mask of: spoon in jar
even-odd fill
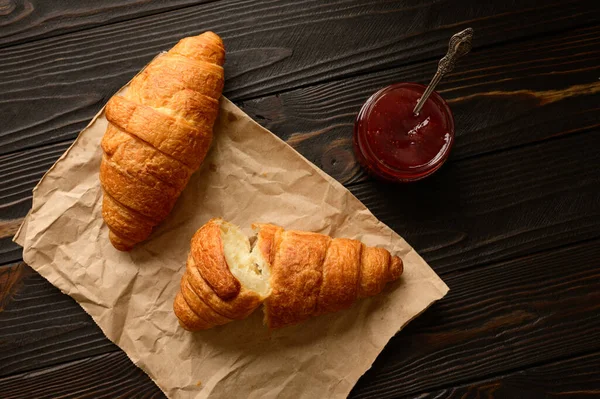
[[[439,62],[437,71],[421,97],[418,101],[413,111],[414,115],[418,115],[427,100],[445,74],[453,70],[456,63],[459,58],[467,54],[472,48],[473,28],[467,28],[451,37],[448,50],[446,54]]]

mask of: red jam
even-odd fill
[[[414,83],[399,83],[385,88],[377,92],[368,99],[358,114],[354,128],[354,149],[360,163],[371,173],[385,180],[405,182],[419,180],[435,172],[447,159],[454,140],[454,122],[450,109],[444,100],[435,91],[430,95],[419,114],[414,116],[413,109],[425,90],[425,86]]]

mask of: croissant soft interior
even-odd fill
[[[387,282],[398,279],[403,271],[402,259],[381,248],[369,247],[356,240],[330,237],[322,234],[299,231],[287,231],[278,226],[270,224],[257,224],[252,226],[257,233],[252,246],[249,238],[236,226],[221,219],[212,219],[197,231],[192,240],[185,273],[182,277],[180,290],[175,299],[174,310],[182,326],[191,331],[207,329],[247,317],[264,302],[265,324],[270,328],[278,328],[299,323],[307,318],[348,308],[359,298],[375,295],[382,291]]]
[[[236,226],[227,222],[222,222],[220,226],[223,246],[223,251],[226,262],[231,272],[239,281],[244,288],[256,292],[262,297],[268,297],[271,291],[270,282],[270,268],[267,262],[264,258],[257,245],[252,248],[248,237]]]

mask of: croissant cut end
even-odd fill
[[[267,297],[271,294],[270,278],[271,274],[269,264],[265,259],[254,239],[252,245],[249,238],[236,226],[225,221],[221,221],[220,227],[221,231],[221,238],[226,262],[231,272],[238,280],[244,288],[255,292],[263,298]]]

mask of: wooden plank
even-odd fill
[[[36,379],[40,385],[31,386],[29,380],[20,375],[0,380],[0,388],[11,394],[6,399],[55,398],[59,395],[63,398],[75,397],[79,398],[110,399],[117,397],[156,398],[165,397],[152,381],[139,370],[132,369],[125,354],[121,352],[115,352],[40,371]],[[419,395],[420,399],[430,398],[439,399],[463,399],[487,397],[527,398],[540,397],[552,397],[587,398],[599,395],[600,379],[600,353],[596,352],[592,354],[568,359],[506,375],[495,379]],[[110,376],[115,384],[106,384]],[[376,396],[382,399],[387,397],[397,398],[392,396]],[[90,368],[99,372],[89,373]],[[360,397],[351,394],[350,398]]]
[[[74,2],[69,2],[53,0],[11,0],[0,8],[0,14],[3,18],[2,33],[0,37],[0,48],[8,46],[52,37],[114,23],[167,12],[182,8],[215,2],[220,0],[184,0],[154,1],[150,2],[142,0],[103,0],[99,1],[81,0]],[[241,3],[229,1],[228,6],[233,9]],[[416,2],[413,7],[418,6]]]
[[[581,398],[600,397],[600,351],[591,354],[575,357],[521,371],[495,378],[445,389],[418,396],[422,399],[430,398],[440,399],[450,399],[491,398],[495,397],[504,398],[540,398],[544,397]]]
[[[450,74],[439,87],[452,106],[456,117],[458,137],[451,159],[460,159],[560,135],[575,133],[598,125],[597,114],[600,101],[600,83],[595,78],[600,68],[600,30],[592,28],[583,28],[569,33],[481,50],[466,58],[455,73]],[[404,80],[425,83],[437,67],[434,61],[314,86],[240,103],[243,110],[260,123],[286,140],[306,157],[341,182],[347,183],[365,178],[357,166],[351,148],[351,131],[354,118],[363,102],[371,93],[388,84]],[[0,157],[0,191],[0,216],[7,220],[22,217],[30,207],[31,189],[43,174],[68,147],[69,141]],[[558,64],[549,61],[561,60]]]
[[[28,266],[22,263],[0,267],[0,375],[7,375],[49,366],[102,353],[117,351],[119,349],[107,340],[99,328],[72,298],[62,293]]]
[[[369,180],[350,186],[350,190],[379,218],[408,240],[438,271],[450,271],[483,263],[501,260],[587,239],[598,237],[600,222],[600,193],[597,188],[600,183],[600,155],[595,149],[600,147],[600,130],[593,130],[480,157],[453,161],[429,178],[415,184],[396,186]],[[17,204],[14,208],[6,207],[0,212],[0,218],[10,220],[24,215],[27,206]]]
[[[51,37],[76,31],[159,13],[209,1],[189,0],[152,1],[136,0],[69,1],[53,0],[11,0],[0,3],[0,14],[3,19],[0,40],[0,47]]]
[[[541,364],[573,354],[600,350],[600,319],[597,314],[600,307],[600,249],[598,240],[591,242],[525,257],[487,267],[445,275],[444,279],[450,288],[449,295],[413,322],[390,342],[371,368],[359,382],[351,395],[357,398],[392,398],[432,390],[437,386],[457,385],[464,381],[479,380],[488,376]]]
[[[458,139],[452,155],[452,162],[520,145],[597,128],[598,105],[600,101],[600,84],[596,78],[600,66],[600,31],[593,28],[583,28],[569,33],[478,51],[466,58],[460,68],[441,83],[441,90],[452,105],[457,122]],[[407,67],[292,91],[278,95],[242,102],[242,109],[257,121],[273,131],[321,168],[343,183],[350,184],[365,180],[365,174],[357,165],[351,146],[351,130],[354,117],[367,95],[383,86],[400,80],[425,81],[436,66],[434,61]],[[0,220],[9,221],[21,219],[31,206],[31,190],[44,173],[69,146],[69,141],[0,156]],[[0,237],[0,264],[18,260],[20,252],[10,240]],[[551,65],[547,60],[561,60]]]
[[[18,261],[22,259],[22,248],[16,244],[12,242],[12,237],[6,237],[4,238],[0,238],[0,269],[4,265],[12,263]]]
[[[32,190],[45,173],[70,145],[69,141],[33,149],[0,156],[0,265],[15,262],[21,259],[22,253],[21,247],[11,241],[16,232],[23,218],[31,208]]]
[[[11,302],[16,292],[20,290],[25,279],[35,273],[32,269],[23,264],[14,264],[0,270],[0,311],[4,310],[9,302]]]
[[[600,147],[600,131],[596,130],[477,158],[454,162],[445,166],[429,178],[415,184],[405,185],[392,185],[370,181],[351,186],[350,190],[380,219],[405,238],[439,272],[443,273],[507,259],[585,240],[600,237],[600,156],[595,149]]]
[[[23,218],[19,218],[11,220],[0,220],[0,238],[6,238],[13,237],[17,231],[23,220]]]
[[[455,116],[457,137],[451,160],[459,160],[563,135],[576,133],[600,127],[600,80],[600,29],[592,27],[559,34],[485,49],[469,54],[439,85],[439,91],[449,103]],[[242,107],[251,117],[284,139],[315,164],[342,183],[351,183],[364,180],[366,176],[357,164],[352,147],[352,131],[355,117],[363,103],[372,93],[390,84],[405,81],[427,84],[437,67],[436,60],[305,88],[243,102]]]
[[[54,399],[59,398],[96,399],[130,398],[149,399],[162,399],[167,398],[143,371],[134,366],[124,352],[118,351],[63,364],[31,373],[16,375],[0,380],[0,391],[3,395],[3,399]]]
[[[596,79],[600,66],[600,31],[593,28],[584,28],[564,34],[478,51],[466,58],[458,71],[448,76],[440,89],[453,108],[457,123],[457,141],[451,160],[458,160],[558,136],[578,133],[598,126],[597,114],[600,101],[600,83]],[[365,98],[380,87],[402,80],[425,82],[435,68],[435,62],[424,62],[416,65],[310,87],[240,103],[242,109],[261,124],[275,132],[310,160],[343,183],[349,184],[365,180],[366,176],[358,166],[352,151],[351,134],[354,117]],[[24,217],[31,205],[31,190],[44,173],[69,146],[71,142],[62,142],[0,157],[0,225]],[[0,242],[0,263],[18,260],[1,255],[8,246],[14,255],[16,246],[8,240]],[[562,60],[551,65],[547,60]]]
[[[15,223],[10,221],[24,217],[31,207],[32,190],[41,178],[69,147],[72,142],[59,143],[17,152],[8,155],[0,156],[0,233],[0,238],[5,237],[12,228],[7,227],[5,223]]]
[[[10,47],[0,50],[0,81],[2,130],[0,134],[0,154],[74,138],[110,96],[157,53],[173,45],[179,38],[211,29],[222,35],[228,50],[226,94],[236,101],[378,70],[440,56],[446,49],[448,37],[453,33],[470,25],[476,29],[475,49],[511,40],[591,24],[600,20],[600,8],[594,0],[553,1],[540,6],[538,0],[522,0],[518,2],[481,2],[477,0],[464,0],[459,7],[449,0],[431,0],[416,3],[343,0],[330,1],[304,0],[303,1],[235,2],[224,1],[196,6]]]
[[[17,218],[10,220],[0,220],[0,265],[16,261],[21,258],[21,254],[22,252],[20,247],[12,242],[12,237],[14,236],[24,218]]]
[[[0,381],[0,387],[11,393],[7,398],[16,399],[20,398],[29,399],[33,394],[37,398],[54,398],[57,396],[43,396],[53,391],[62,398],[70,397],[85,398],[112,398],[122,395],[143,398],[161,398],[165,397],[149,378],[138,370],[123,375],[120,370],[130,370],[125,353],[116,352],[41,371],[40,385],[32,386],[25,383],[22,375],[16,376]],[[419,395],[421,399],[429,398],[462,399],[488,397],[506,397],[515,398],[552,397],[587,398],[599,395],[600,379],[600,353],[576,357],[510,374],[499,378],[462,386]],[[101,377],[105,371],[109,373],[116,383],[110,390],[101,385],[109,378]],[[91,382],[89,373],[81,373],[81,364],[87,369],[91,368],[103,372],[93,373]],[[63,381],[65,372],[69,372],[67,381]],[[85,390],[93,385],[98,388]],[[88,395],[81,396],[83,389]],[[389,396],[377,396],[382,399]]]
[[[596,240],[467,271],[443,274],[451,290],[448,296],[428,310],[393,338],[368,372],[362,377],[351,396],[357,398],[386,398],[432,391],[441,386],[454,385],[545,363],[577,353],[600,350],[600,320],[597,316],[600,305],[600,242]],[[60,314],[79,315],[82,321],[88,317],[77,304],[30,271],[23,279],[26,290],[11,294],[19,300],[6,303],[4,312],[0,312],[0,330],[3,342],[8,328],[14,331],[13,340],[0,355],[0,376],[52,365],[52,359],[75,359],[110,350],[108,340],[103,348],[88,327],[75,329],[79,333],[70,340],[63,340],[59,334],[44,337],[37,330],[49,331],[58,323],[48,311],[61,302]],[[76,383],[68,383],[72,370],[67,364],[0,380],[0,391],[20,397],[37,397],[32,389],[42,386],[52,386],[55,393],[69,394],[74,387],[95,394],[116,397],[116,391],[104,391],[113,377],[105,370],[112,369],[120,375],[134,374],[134,368],[123,355],[112,354],[101,359],[121,359],[120,365],[113,360],[98,362],[91,360],[77,364],[78,375]],[[150,389],[149,381],[137,380],[118,385],[120,389]],[[9,310],[12,318],[26,317],[18,326],[2,315]],[[10,366],[3,366],[6,353],[10,358]],[[28,305],[33,299],[41,302],[36,306]],[[29,348],[28,356],[18,356]],[[102,391],[93,391],[97,385]]]

